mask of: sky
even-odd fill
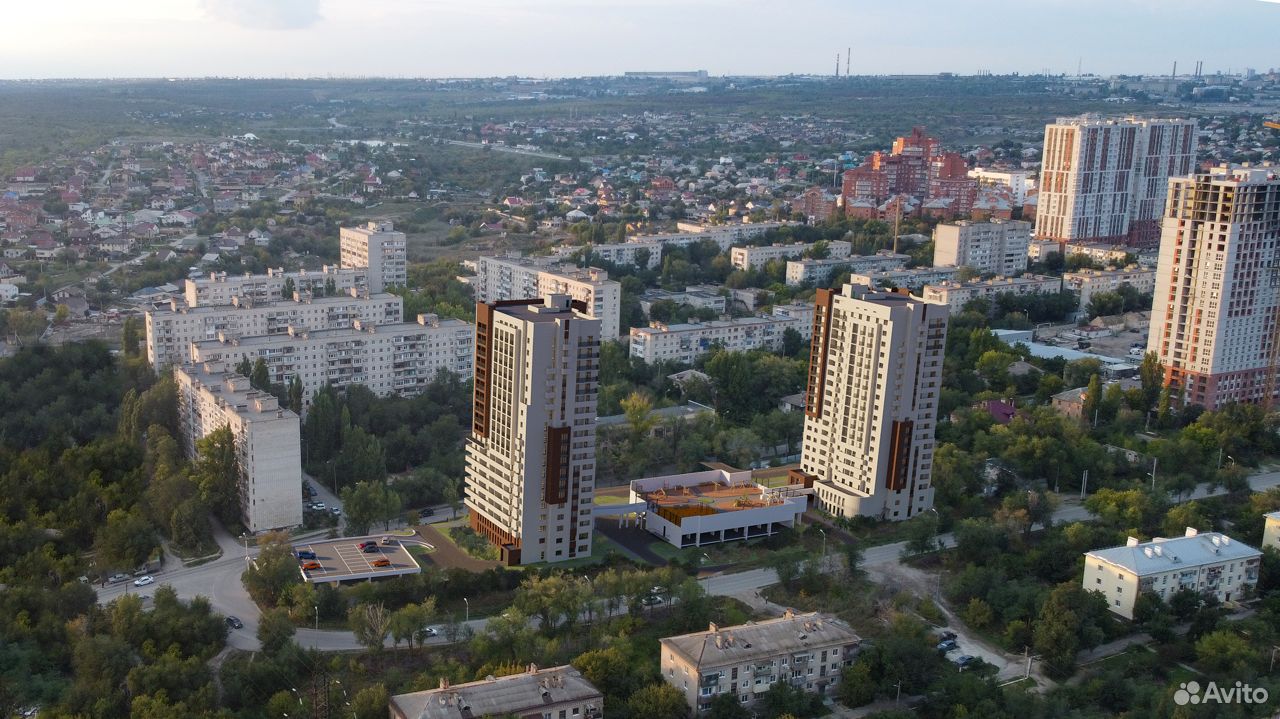
[[[1181,74],[1203,59],[1206,72],[1280,67],[1280,0],[272,0],[5,0],[0,14],[8,31],[0,49],[0,78],[253,76],[258,77],[487,77],[494,76],[567,77],[617,74],[630,70],[706,70],[713,75],[832,74],[836,55],[852,47],[852,74],[1019,72],[1162,74],[1170,72],[1175,61]]]

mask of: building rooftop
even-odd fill
[[[661,639],[663,649],[680,654],[696,666],[715,666],[748,662],[784,654],[804,652],[816,646],[845,645],[859,645],[862,639],[842,621],[833,617],[815,612],[800,614],[787,610],[783,617],[775,619],[722,628],[712,624],[708,630]]]
[[[482,717],[541,715],[541,707],[574,703],[597,701],[595,716],[600,716],[603,706],[601,692],[572,667],[567,665],[544,669],[531,665],[527,672],[495,678],[491,676],[483,680],[452,686],[443,680],[439,689],[392,696],[391,707],[410,719],[467,719]]]
[[[1261,551],[1216,532],[1198,533],[1194,528],[1188,528],[1185,536],[1174,538],[1155,538],[1149,542],[1139,542],[1132,537],[1127,545],[1087,552],[1086,557],[1103,561],[1118,566],[1139,576],[1173,570],[1182,567],[1194,567],[1226,561],[1236,561],[1260,557]]]
[[[176,369],[189,376],[194,384],[214,397],[220,406],[234,410],[236,414],[248,420],[256,421],[278,419],[297,419],[297,415],[287,408],[280,407],[278,399],[272,394],[253,388],[248,378],[227,369],[222,363],[187,364]]]

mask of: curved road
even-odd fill
[[[243,621],[243,629],[230,630],[228,644],[238,649],[258,650],[256,634],[260,612],[241,583],[240,577],[246,566],[246,558],[256,556],[257,548],[245,548],[218,526],[215,537],[224,554],[219,559],[194,567],[184,567],[155,574],[157,583],[140,589],[132,586],[131,581],[98,589],[99,604],[104,604],[128,592],[150,597],[158,586],[167,584],[173,587],[182,599],[207,596],[214,610],[225,615],[235,615]],[[775,570],[763,568],[706,577],[699,581],[709,595],[751,598],[757,591],[778,582]],[[363,648],[349,631],[299,629],[294,637],[301,646],[322,651],[349,651]],[[899,563],[906,542],[868,547],[863,554],[863,566],[871,566]],[[1081,503],[1073,503],[1059,508],[1054,514],[1054,523],[1080,521],[1091,516]],[[1249,477],[1252,492],[1261,492],[1280,486],[1280,472],[1265,472]],[[1181,502],[1224,494],[1222,489],[1211,491],[1203,484]],[[487,619],[477,619],[464,623],[475,632],[483,631]],[[954,540],[950,533],[938,537],[941,546],[954,546]],[[446,644],[445,637],[439,636],[429,640],[429,644]],[[832,560],[828,571],[840,563]]]

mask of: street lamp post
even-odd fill
[[[316,605],[313,607],[315,611],[315,628],[318,632],[318,605]]]
[[[465,613],[465,617],[464,621],[469,623],[469,602],[468,598],[464,597]]]
[[[822,543],[821,560],[821,566],[824,572],[826,569],[826,554],[827,536],[825,530],[819,527],[818,530],[822,535],[823,539]]]

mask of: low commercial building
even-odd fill
[[[359,295],[355,289],[350,295],[255,302],[234,297],[229,305],[192,307],[175,300],[166,308],[148,310],[145,315],[145,338],[148,361],[156,368],[167,365],[180,365],[191,361],[190,348],[193,342],[225,336],[247,337],[288,333],[290,327],[305,327],[311,329],[347,328],[355,319],[370,325],[396,323],[403,321],[403,304],[400,297],[389,294]]]
[[[928,284],[934,284],[954,280],[959,268],[954,266],[942,267],[934,266],[851,274],[850,283],[879,288],[903,288],[918,289]]]
[[[1028,258],[1028,247],[1031,235],[1032,223],[1026,221],[994,219],[982,222],[963,220],[952,223],[939,224],[934,231],[935,248],[933,262],[934,266],[967,266],[984,273],[1011,275],[1022,273],[1026,270]]]
[[[644,268],[654,269],[661,265],[663,243],[648,241],[630,241],[630,242],[610,244],[595,244],[588,246],[567,245],[554,248],[555,255],[564,260],[589,250],[592,262],[600,261],[622,266],[639,266],[639,260],[644,259]]]
[[[1155,288],[1156,273],[1154,268],[1143,268],[1136,265],[1130,265],[1122,269],[1093,270],[1089,269],[1063,273],[1064,287],[1078,292],[1080,297],[1080,310],[1086,308],[1095,294],[1102,292],[1115,292],[1122,286],[1127,285],[1143,294],[1151,294]]]
[[[842,621],[832,616],[815,612],[798,614],[789,609],[780,618],[721,628],[713,623],[704,631],[660,639],[660,671],[664,680],[683,694],[692,712],[699,713],[708,709],[714,697],[720,694],[731,694],[747,709],[753,708],[760,697],[779,681],[808,692],[822,694],[838,683],[843,669],[851,665],[861,645],[861,638]]]
[[[952,312],[960,312],[970,300],[984,298],[993,300],[996,296],[1004,294],[1024,295],[1038,293],[1056,293],[1062,290],[1062,279],[1055,277],[1027,274],[1020,277],[998,277],[986,280],[975,280],[967,282],[949,281],[924,286],[922,294],[924,300],[948,305]]]
[[[764,537],[796,526],[807,507],[807,491],[800,484],[771,488],[755,483],[749,471],[708,470],[706,471],[633,480],[630,485],[631,504],[643,503],[646,508],[641,522],[646,530],[679,548]]]
[[[735,352],[755,349],[778,350],[782,347],[783,334],[788,327],[802,333],[801,321],[790,317],[748,317],[700,323],[665,324],[653,321],[649,327],[632,328],[630,332],[630,355],[648,362],[669,361],[688,363],[718,345]]]
[[[191,353],[194,362],[216,361],[233,366],[246,358],[253,362],[260,358],[266,363],[272,382],[286,385],[296,376],[303,382],[304,409],[317,391],[328,384],[338,388],[361,383],[378,396],[398,395],[413,396],[422,392],[442,369],[466,379],[471,378],[474,349],[474,326],[464,321],[425,314],[419,316],[417,322],[376,325],[355,321],[350,327],[312,330],[304,327],[291,327],[283,334],[244,337],[222,334],[216,339],[193,342]]]
[[[581,268],[560,263],[550,258],[480,257],[475,263],[477,273],[472,282],[478,302],[495,302],[553,295],[565,295],[586,305],[588,316],[600,320],[602,337],[611,341],[620,335],[621,285],[616,281],[610,280],[606,271],[599,268]]]
[[[817,243],[779,244],[764,246],[733,247],[730,251],[732,264],[736,268],[744,271],[763,266],[770,261],[799,258],[813,251]],[[828,258],[848,258],[852,253],[852,243],[841,240],[827,241]]]
[[[483,680],[455,685],[442,678],[438,689],[391,696],[389,708],[391,719],[464,719],[487,717],[520,717],[524,719],[600,719],[603,715],[603,694],[569,664],[540,670],[536,665],[530,665],[526,672],[498,677],[490,676]]]
[[[789,261],[786,267],[786,283],[789,287],[807,284],[817,285],[828,281],[837,268],[847,268],[850,272],[860,274],[869,272],[904,269],[911,256],[903,254],[897,254],[887,250],[880,250],[875,255],[857,256],[842,258],[810,259]]]
[[[206,277],[186,279],[184,291],[186,304],[191,307],[232,304],[234,298],[257,303],[293,299],[295,292],[303,296],[319,297],[332,296],[350,296],[353,289],[362,294],[368,290],[368,270],[364,268],[341,268],[334,266],[325,266],[319,271],[301,270],[287,273],[281,269],[269,269],[266,274],[229,275],[225,272],[211,273]],[[294,291],[285,296],[285,289],[291,285]]]
[[[238,494],[244,526],[252,533],[296,526],[302,524],[300,428],[298,415],[279,406],[276,396],[252,388],[248,379],[217,363],[184,365],[173,370],[177,387],[179,428],[184,451],[189,458],[195,457],[197,441],[219,429],[227,426],[235,439],[239,471]]]
[[[1249,594],[1258,581],[1261,552],[1218,532],[1200,533],[1188,527],[1184,537],[1156,538],[1147,543],[1130,537],[1126,545],[1085,553],[1083,589],[1103,593],[1110,611],[1127,619],[1133,619],[1134,604],[1140,594],[1150,592],[1166,600],[1183,589],[1214,597],[1221,602],[1239,601]]]

